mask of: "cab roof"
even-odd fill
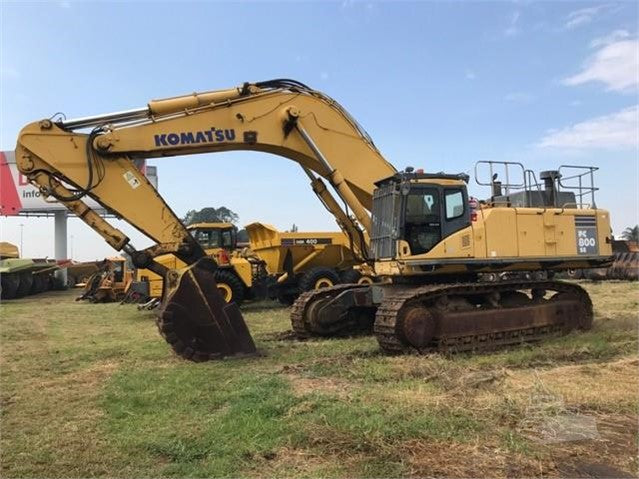
[[[409,172],[399,172],[391,176],[383,179],[376,182],[375,185],[379,187],[383,186],[389,183],[400,183],[408,181],[419,183],[431,184],[454,185],[468,183],[469,179],[468,175],[464,173],[453,174],[449,174],[441,172],[437,173]]]

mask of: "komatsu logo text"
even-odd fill
[[[227,141],[234,141],[236,136],[234,129],[217,129],[214,127],[207,130],[192,132],[171,133],[154,135],[155,142],[155,146],[159,147],[208,143],[215,143]]]

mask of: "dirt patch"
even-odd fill
[[[637,372],[639,361],[636,357],[630,357],[607,363],[559,366],[551,369],[539,370],[520,370],[512,371],[506,381],[506,386],[511,393],[517,395],[524,395],[536,392],[542,392],[560,397],[566,407],[576,410],[609,410],[616,407],[621,407],[635,409],[639,402],[637,394],[639,387],[639,376]],[[600,387],[593,387],[596,383]]]
[[[348,397],[353,387],[352,383],[335,378],[327,377],[308,377],[292,372],[282,374],[288,381],[291,385],[293,391],[296,396],[304,396],[309,394],[318,393],[328,394],[342,398]]]
[[[263,341],[301,341],[302,339],[298,337],[296,333],[292,330],[285,330],[287,331],[275,332],[271,332],[262,334],[260,338]]]
[[[257,477],[310,477],[319,475],[320,472],[329,468],[338,460],[332,456],[321,455],[304,449],[286,448],[279,448],[281,449],[248,458],[256,462],[256,465],[246,472],[246,476]]]
[[[416,477],[523,477],[614,478],[638,477],[637,454],[637,418],[626,416],[597,421],[598,438],[593,440],[573,441],[551,444],[538,444],[524,454],[511,451],[497,443],[485,442],[465,443],[416,440],[404,442],[400,447],[407,463],[409,476]]]
[[[492,477],[496,478],[511,477],[534,477],[542,475],[546,477],[559,477],[559,472],[553,467],[544,466],[539,460],[510,452],[495,444],[478,442],[474,443],[440,442],[415,440],[403,443],[399,448],[404,452],[408,467],[408,476],[413,477],[448,477],[452,478],[467,477]]]
[[[638,477],[639,469],[637,461],[638,417],[634,416],[607,416],[597,420],[597,426],[598,438],[591,440],[577,441],[558,444],[550,449],[550,455],[564,477],[595,477],[599,478],[618,477]]]
[[[115,362],[106,362],[93,365],[89,368],[48,379],[36,378],[23,382],[23,387],[11,395],[3,398],[3,405],[7,408],[16,406],[20,408],[24,406],[30,407],[28,403],[33,402],[41,404],[42,410],[54,408],[57,400],[63,401],[67,404],[73,404],[81,409],[82,420],[103,416],[103,412],[92,404],[94,400],[99,394],[101,387],[106,381],[117,369],[119,364]]]
[[[464,369],[435,357],[414,365],[403,358],[394,363],[394,369],[405,378],[423,379],[423,384],[383,392],[390,401],[412,402],[423,406],[458,407],[471,412],[480,421],[489,421],[497,430],[508,431],[517,438],[515,444],[503,442],[480,442],[473,444],[451,442],[409,441],[402,446],[412,477],[449,477],[637,477],[638,416],[628,412],[637,410],[639,383],[637,372],[639,358],[627,357],[608,363],[571,364],[544,369]]]
[[[392,371],[396,378],[410,381],[408,387],[399,387],[389,388],[381,392],[381,396],[390,401],[397,401],[413,403],[417,406],[426,406],[430,405],[441,406],[452,405],[459,406],[463,405],[475,409],[477,399],[488,398],[492,401],[502,397],[503,386],[512,372],[505,368],[491,369],[479,367],[470,367],[447,360],[438,355],[417,360],[413,358],[393,358]]]
[[[86,466],[97,472],[108,447],[97,426],[104,413],[96,402],[103,385],[117,369],[119,364],[108,362],[96,364],[81,370],[53,377],[26,379],[12,393],[3,409],[3,428],[2,447],[13,461],[13,465],[3,464],[3,477],[24,476],[46,477],[56,470],[74,471]],[[81,477],[86,474],[75,473]]]
[[[416,359],[412,356],[396,358],[392,358],[392,369],[395,376],[402,379],[420,379],[426,382],[433,382],[446,391],[454,392],[485,388],[500,384],[509,373],[506,368],[492,369],[466,365],[449,360],[439,355],[432,355]]]
[[[614,479],[629,478],[631,479],[637,477],[631,473],[612,467],[608,465],[594,462],[577,461],[569,466],[565,466],[560,468],[563,477],[568,478],[589,478]]]
[[[88,368],[73,372],[48,380],[39,380],[39,387],[46,389],[50,389],[84,387],[93,389],[102,384],[118,369],[120,363],[115,361],[104,362],[93,364]]]

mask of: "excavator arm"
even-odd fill
[[[58,200],[95,230],[114,248],[130,253],[136,266],[148,268],[164,276],[165,290],[158,323],[161,332],[177,353],[189,359],[202,360],[256,351],[240,312],[235,305],[225,305],[215,286],[213,275],[215,264],[191,236],[179,219],[135,165],[135,159],[239,150],[261,151],[288,158],[300,164],[311,181],[312,188],[352,241],[354,250],[366,258],[371,227],[370,211],[375,180],[393,175],[396,170],[381,155],[368,135],[339,104],[327,96],[291,80],[273,80],[234,88],[152,101],[145,108],[61,122],[44,120],[27,125],[20,133],[16,150],[17,167],[46,196]],[[156,245],[141,251],[136,249],[125,234],[111,225],[82,200],[91,197],[108,211],[125,220],[153,240]],[[173,253],[190,266],[180,271],[168,271],[152,259],[163,253]],[[344,206],[330,193],[322,178],[332,186]]]

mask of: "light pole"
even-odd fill
[[[24,224],[20,224],[20,253],[22,257],[24,257],[23,242],[23,232]]]

